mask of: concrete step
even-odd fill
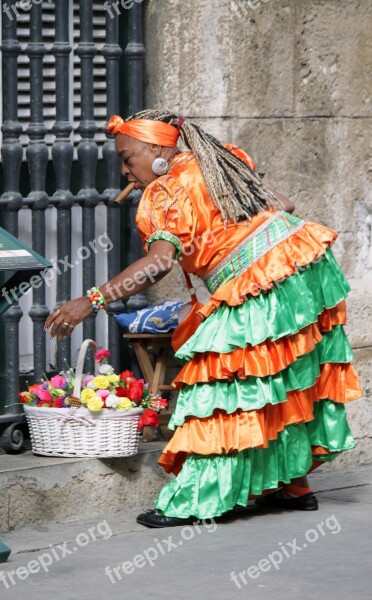
[[[144,508],[152,506],[157,493],[170,476],[156,463],[166,442],[156,441],[149,443],[140,443],[139,453],[133,457],[104,459],[88,458],[65,458],[34,456],[30,450],[18,455],[0,454],[0,532],[5,532],[30,525],[103,516],[118,511],[126,511],[139,506]]]

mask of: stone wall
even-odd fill
[[[166,107],[193,120],[223,141],[238,143],[250,154],[273,187],[289,196],[296,203],[296,214],[334,228],[340,233],[335,252],[352,286],[348,304],[349,316],[348,334],[355,350],[356,366],[361,375],[366,397],[371,396],[372,328],[372,156],[371,143],[372,53],[372,3],[367,0],[227,0],[149,0],[146,7],[145,38],[147,52],[146,107]],[[347,406],[358,448],[337,459],[336,466],[365,461],[372,458],[370,402],[366,399]],[[176,270],[149,292],[151,302],[172,295],[178,298],[184,294],[181,275]]]

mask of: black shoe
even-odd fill
[[[248,512],[252,512],[252,506],[246,506],[236,505],[234,508],[224,513],[220,516],[219,517],[215,517],[215,520],[233,517],[238,517],[241,515],[247,514]],[[254,506],[253,509],[254,511]]]
[[[301,496],[290,498],[282,498],[277,496],[276,491],[255,500],[255,504],[260,507],[287,509],[300,510],[318,510],[318,502],[316,496],[311,492]]]
[[[169,517],[162,515],[155,509],[149,509],[145,512],[140,514],[136,519],[137,523],[144,525],[151,528],[158,528],[180,526],[186,525],[190,525],[198,521],[197,517],[179,518],[173,517]]]

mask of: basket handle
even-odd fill
[[[75,374],[75,379],[73,393],[74,397],[80,398],[82,379],[84,364],[87,351],[90,345],[92,346],[95,356],[97,351],[97,346],[95,341],[91,339],[86,339],[83,343],[80,350],[78,357],[76,369]],[[95,372],[97,372],[99,368],[99,363],[95,358]]]

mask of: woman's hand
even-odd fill
[[[67,338],[71,336],[75,326],[92,314],[93,308],[89,299],[85,297],[81,297],[64,303],[59,309],[51,313],[45,323],[45,329],[49,329],[51,326],[50,335],[52,339],[58,334],[58,339]]]

